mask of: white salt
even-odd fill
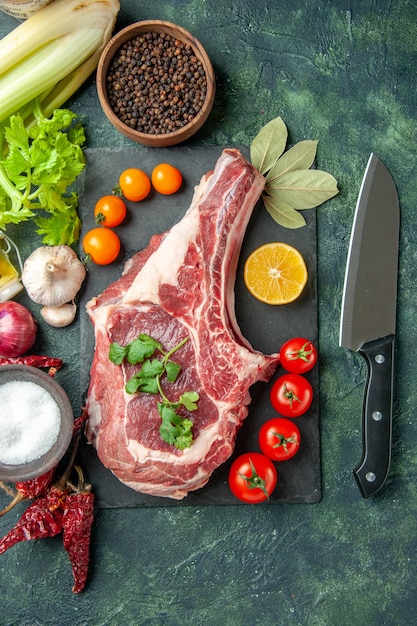
[[[27,463],[39,458],[51,449],[58,437],[61,418],[58,405],[48,392],[42,387],[30,381],[10,381],[0,386],[0,463],[11,465],[17,465]]]

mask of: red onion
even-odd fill
[[[20,356],[30,349],[36,340],[37,322],[28,309],[19,303],[12,301],[8,301],[0,304],[0,355],[6,357],[15,357]]]

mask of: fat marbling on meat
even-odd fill
[[[87,402],[88,420],[86,431],[87,440],[95,446],[99,459],[119,480],[133,489],[151,495],[180,499],[207,483],[214,470],[227,460],[233,451],[238,430],[248,413],[251,385],[258,381],[268,381],[278,365],[278,355],[265,355],[253,349],[241,333],[235,317],[234,287],[238,260],[245,231],[254,207],[264,188],[264,179],[236,148],[222,151],[213,171],[205,175],[195,189],[191,205],[181,220],[168,231],[152,237],[147,247],[137,253],[127,262],[120,278],[87,303],[87,311],[94,326],[95,344]],[[146,333],[158,340],[167,352],[185,338],[190,340],[174,355],[183,370],[169,389],[170,400],[186,391],[197,391],[200,397],[197,410],[183,415],[193,421],[194,441],[189,448],[180,451],[162,440],[159,431],[161,422],[155,396],[145,393],[127,394],[124,387],[136,368],[128,364],[120,366],[111,363],[107,354],[112,341],[125,346],[141,333]]]

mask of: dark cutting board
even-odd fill
[[[236,281],[236,309],[237,319],[243,334],[255,348],[266,353],[278,352],[282,343],[293,336],[301,335],[317,343],[316,234],[316,209],[305,211],[307,226],[296,230],[289,230],[279,227],[267,213],[260,200],[255,208],[244,239]],[[116,263],[106,266],[90,265],[81,296],[81,393],[86,396],[94,347],[93,329],[85,310],[85,303],[120,276],[125,260],[138,250],[146,246],[152,235],[164,231],[180,220],[191,202],[194,187],[205,173],[213,168],[223,147],[184,147],[161,149],[138,147],[118,149],[87,149],[87,169],[81,181],[80,215],[83,221],[83,233],[94,226],[93,207],[100,196],[110,193],[120,174],[127,167],[139,167],[150,174],[155,164],[168,161],[181,169],[185,183],[177,194],[165,197],[153,192],[146,200],[139,203],[128,203],[128,218],[116,229],[122,241],[122,251]],[[227,483],[228,471],[233,458],[244,451],[259,451],[257,436],[261,423],[276,415],[269,402],[269,389],[274,379],[284,372],[279,366],[275,376],[270,384],[258,383],[251,388],[252,402],[249,408],[249,414],[238,434],[234,456],[214,472],[208,484],[181,501],[144,495],[125,486],[101,465],[92,446],[82,442],[79,454],[87,479],[92,483],[98,506],[108,508],[167,506],[240,504],[230,492]],[[268,241],[284,241],[293,245],[303,253],[309,272],[308,283],[302,295],[296,302],[283,306],[271,306],[259,302],[250,295],[244,285],[242,275],[244,261],[253,249]],[[308,374],[315,393],[312,406],[305,415],[297,418],[302,440],[299,453],[288,461],[276,464],[279,476],[276,490],[264,507],[276,503],[313,503],[320,499],[321,491],[318,385],[318,367]],[[241,149],[247,156],[249,150]]]

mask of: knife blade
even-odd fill
[[[364,359],[367,366],[362,412],[362,458],[353,471],[363,498],[374,495],[382,488],[388,476],[391,462],[394,352],[396,325],[396,307],[400,212],[397,191],[390,173],[376,155],[370,154],[357,201],[348,253],[342,303],[340,326],[340,346],[358,352]]]

